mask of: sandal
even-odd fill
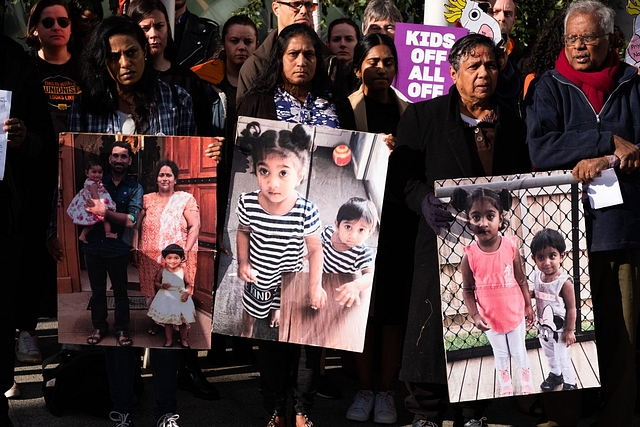
[[[101,342],[101,341],[106,333],[105,333],[98,329],[95,329],[92,333],[87,339],[87,344],[91,345],[95,345]]]
[[[286,426],[284,417],[277,414],[277,412],[274,412],[271,417],[269,423],[268,421],[267,427],[282,427]]]
[[[116,333],[117,345],[123,347],[130,347],[132,344],[132,340],[129,335],[127,331],[119,331],[117,332]]]

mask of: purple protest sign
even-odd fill
[[[468,30],[464,28],[443,26],[431,26],[416,24],[397,23],[394,38],[399,60],[398,71],[394,86],[409,102],[416,102],[433,98],[448,93],[448,89],[452,84],[447,58],[452,45],[460,38],[468,34]]]

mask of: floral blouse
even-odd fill
[[[307,96],[304,104],[280,87],[277,87],[274,93],[274,101],[276,108],[277,119],[281,121],[311,125],[320,125],[335,128],[340,128],[339,120],[336,111],[335,105],[326,99],[315,95],[310,92]]]

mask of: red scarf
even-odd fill
[[[600,113],[604,103],[615,87],[615,82],[613,78],[617,71],[620,61],[617,55],[609,53],[601,70],[589,72],[579,71],[575,70],[569,62],[563,48],[559,55],[555,65],[557,71],[563,76],[578,86],[586,95],[589,101],[597,113]]]

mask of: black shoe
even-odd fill
[[[572,384],[564,383],[563,386],[562,390],[564,391],[577,390],[577,384]]]
[[[554,373],[549,373],[548,377],[543,381],[540,387],[542,391],[551,391],[555,390],[558,386],[563,384],[564,380],[562,374],[558,375],[552,374]]]
[[[207,379],[201,371],[196,372],[184,369],[186,370],[180,370],[178,374],[178,388],[182,390],[190,392],[194,397],[205,400],[216,400],[220,399],[220,395],[216,387],[210,382]]]

